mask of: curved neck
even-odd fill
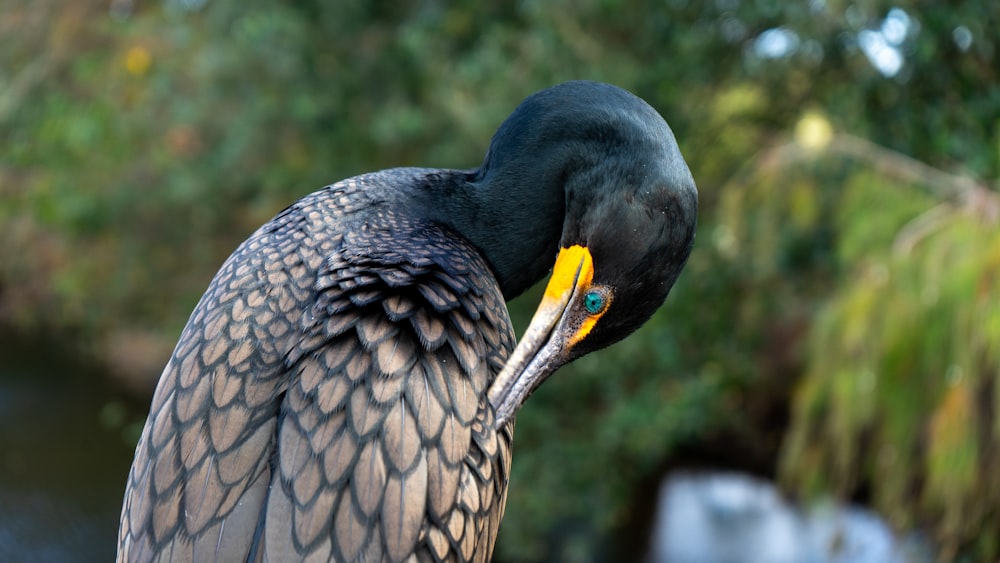
[[[496,131],[481,168],[469,171],[451,171],[430,175],[426,214],[433,219],[454,228],[480,250],[493,269],[505,297],[509,299],[521,293],[544,276],[554,263],[564,231],[567,204],[575,183],[593,169],[603,152],[594,152],[594,143],[602,145],[617,137],[615,113],[602,107],[609,95],[622,96],[617,90],[608,93],[608,87],[598,87],[599,92],[591,90],[595,87],[576,84],[574,88],[586,90],[586,95],[567,97],[551,89],[537,93],[521,103]]]
[[[517,296],[539,280],[549,271],[557,254],[565,215],[564,178],[562,172],[545,167],[526,166],[490,168],[488,159],[483,167],[470,171],[451,171],[437,174],[431,179],[427,215],[435,221],[447,225],[462,235],[481,252],[491,267],[506,299]],[[539,174],[539,170],[553,171]]]

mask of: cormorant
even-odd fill
[[[528,395],[560,365],[624,338],[648,319],[664,300],[690,253],[695,229],[698,192],[666,121],[642,99],[611,85],[576,80],[543,90],[525,99],[495,133],[482,166],[471,170],[400,168],[366,174],[335,183],[292,204],[241,244],[223,265],[194,310],[159,381],[128,479],[119,533],[118,561],[489,561],[506,502],[514,416]],[[536,314],[517,348],[505,303],[551,271],[552,275]]]

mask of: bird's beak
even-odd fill
[[[560,250],[542,300],[528,328],[507,362],[490,387],[488,397],[495,411],[495,426],[498,430],[507,423],[530,393],[553,372],[567,361],[569,350],[590,331],[596,321],[595,317],[581,319],[579,314],[573,314],[573,306],[589,288],[593,279],[594,270],[592,256],[587,248],[575,245]]]

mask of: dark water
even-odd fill
[[[115,387],[94,367],[68,355],[58,344],[0,334],[0,562],[103,562],[114,561],[117,525],[124,485],[133,451],[133,437],[145,416],[143,404]]]

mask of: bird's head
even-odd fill
[[[697,190],[668,125],[652,107],[628,92],[607,84],[573,82],[550,88],[527,99],[511,118],[521,113],[555,117],[551,124],[563,126],[559,134],[570,139],[564,179],[565,209],[559,250],[544,296],[524,336],[491,387],[488,397],[496,410],[497,427],[507,423],[529,394],[557,368],[576,358],[619,341],[637,329],[660,307],[685,263],[693,244],[697,211]]]

